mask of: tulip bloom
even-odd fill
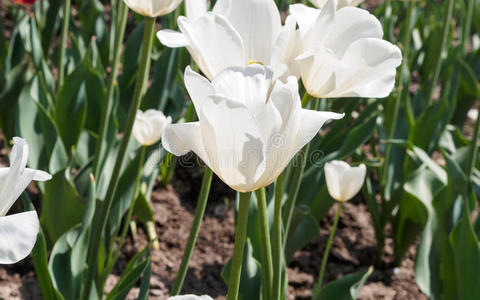
[[[152,145],[158,142],[161,138],[164,127],[172,122],[171,116],[167,117],[161,111],[150,109],[144,112],[138,110],[137,112],[132,134],[141,145],[146,146]]]
[[[235,190],[242,192],[252,191],[268,185],[276,179],[295,154],[316,135],[324,123],[330,119],[340,119],[344,115],[331,112],[314,111],[301,108],[297,79],[290,76],[286,83],[274,80],[273,72],[271,68],[253,64],[246,67],[231,67],[222,72],[211,82],[187,67],[185,74],[185,84],[197,111],[199,121],[181,124],[172,124],[165,127],[162,139],[163,146],[170,152],[178,156],[193,151],[227,184]]]
[[[309,94],[315,97],[329,98],[336,97],[386,97],[394,87],[396,67],[400,65],[402,57],[398,47],[382,39],[383,33],[382,27],[378,19],[367,11],[356,7],[345,7],[336,11],[337,0],[328,0],[327,4],[320,10],[297,4],[290,6],[290,11],[295,17],[299,26],[299,41],[296,53],[301,55],[296,58],[303,83]]]
[[[152,17],[152,18],[168,14],[174,10],[178,7],[182,0],[152,0],[148,1],[142,0],[124,0],[125,4],[131,9],[137,13],[144,16],[148,17]]]
[[[206,295],[200,296],[198,296],[191,294],[187,295],[183,295],[170,297],[166,300],[213,300],[210,296]]]
[[[366,175],[366,168],[364,164],[362,164],[357,167],[352,167],[347,163],[343,161],[332,161],[324,165],[324,170],[328,191],[331,197],[337,201],[344,202],[353,198],[359,191],[363,185]]]
[[[337,6],[337,10],[344,7],[349,6],[357,6],[363,2],[363,0],[338,0]],[[310,0],[311,3],[317,8],[321,9],[324,7],[328,0]]]
[[[190,9],[196,12],[195,16],[179,17],[178,22],[181,33],[168,30],[158,31],[157,36],[162,43],[169,47],[186,47],[201,70],[211,80],[223,70],[232,66],[244,66],[254,62],[272,66],[277,77],[285,78],[291,73],[287,54],[295,33],[295,22],[293,18],[287,18],[285,26],[282,26],[279,12],[273,0],[218,0],[212,12],[206,12],[206,6],[202,6],[202,9]]]
[[[25,140],[17,137],[14,137],[14,145],[11,154],[11,166],[8,168],[0,168],[0,264],[11,264],[19,261],[27,256],[32,250],[36,240],[39,229],[39,223],[36,211],[31,211],[5,216],[10,208],[32,180],[41,181],[45,181],[51,179],[51,175],[42,171],[26,168],[28,156],[28,146]]]

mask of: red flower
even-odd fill
[[[36,0],[13,0],[13,2],[15,2],[19,4],[26,5],[30,5],[34,4]]]

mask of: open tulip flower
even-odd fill
[[[148,17],[156,17],[168,14],[174,10],[178,7],[182,0],[124,0],[127,6],[134,11],[139,14]]]
[[[337,201],[344,202],[351,199],[359,192],[363,185],[366,175],[366,168],[364,164],[362,164],[357,167],[352,167],[347,163],[343,161],[338,161],[334,160],[326,164],[324,168],[327,187],[330,196]]]
[[[282,26],[279,12],[273,0],[217,0],[212,12],[206,12],[206,5],[201,7],[205,10],[202,15],[202,9],[195,8],[189,9],[196,12],[190,15],[178,17],[178,23],[181,33],[165,30],[158,31],[157,36],[162,43],[169,47],[186,47],[201,70],[209,79],[213,79],[219,73],[228,67],[235,66],[244,66],[254,62],[272,66],[276,76],[285,79],[293,72],[289,70],[290,62],[288,53],[295,35],[295,20],[291,17],[287,18],[285,26]]]
[[[172,121],[171,117],[166,117],[161,111],[150,109],[144,112],[139,110],[137,112],[132,134],[141,145],[146,146],[152,145],[158,142],[161,138],[164,127]]]
[[[401,62],[401,53],[398,47],[382,39],[383,33],[382,27],[378,19],[367,11],[356,7],[346,7],[336,10],[337,0],[329,0],[321,10],[308,7],[301,4],[290,5],[290,11],[295,17],[299,26],[299,40],[296,59],[298,63],[303,83],[309,94],[315,97],[329,98],[336,97],[386,97],[394,87],[396,68]]]
[[[0,264],[9,264],[17,262],[26,257],[32,250],[36,240],[39,229],[39,223],[36,211],[31,211],[5,216],[10,208],[32,180],[41,181],[45,181],[51,179],[51,175],[42,171],[26,168],[28,156],[28,146],[25,140],[17,137],[14,137],[14,145],[11,154],[11,166],[8,168],[0,168]]]
[[[253,191],[270,184],[277,178],[294,155],[317,134],[322,125],[328,120],[343,118],[342,114],[302,109],[298,92],[297,78],[290,76],[286,83],[274,79],[272,68],[254,64],[246,67],[231,67],[222,72],[211,82],[188,67],[185,72],[185,84],[197,111],[199,121],[181,124],[172,124],[165,127],[162,139],[163,146],[170,152],[176,155],[183,155],[190,151],[195,152],[227,185],[240,192]]]

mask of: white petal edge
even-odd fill
[[[39,223],[37,213],[34,211],[29,211],[21,213],[2,217],[0,217],[0,264],[10,264],[15,263],[25,258],[32,250],[36,241],[39,228]]]
[[[174,31],[169,29],[165,29],[157,32],[157,37],[162,44],[167,47],[172,48],[176,48],[185,47],[189,45],[187,40],[184,35],[180,32]]]

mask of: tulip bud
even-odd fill
[[[152,0],[148,1],[142,0],[124,0],[125,4],[131,9],[137,13],[144,16],[149,17],[155,17],[162,16],[168,14],[177,8],[181,1],[182,0]]]
[[[337,201],[344,202],[353,198],[359,191],[363,185],[366,174],[366,168],[364,164],[362,164],[357,167],[352,167],[347,163],[343,161],[339,161],[335,160],[325,164],[324,170],[328,191],[331,197]]]
[[[152,145],[158,142],[161,138],[163,130],[166,125],[171,123],[171,116],[167,117],[160,111],[152,109],[143,112],[139,110],[136,115],[136,118],[132,132],[133,135],[136,139],[141,145],[146,146]]]

